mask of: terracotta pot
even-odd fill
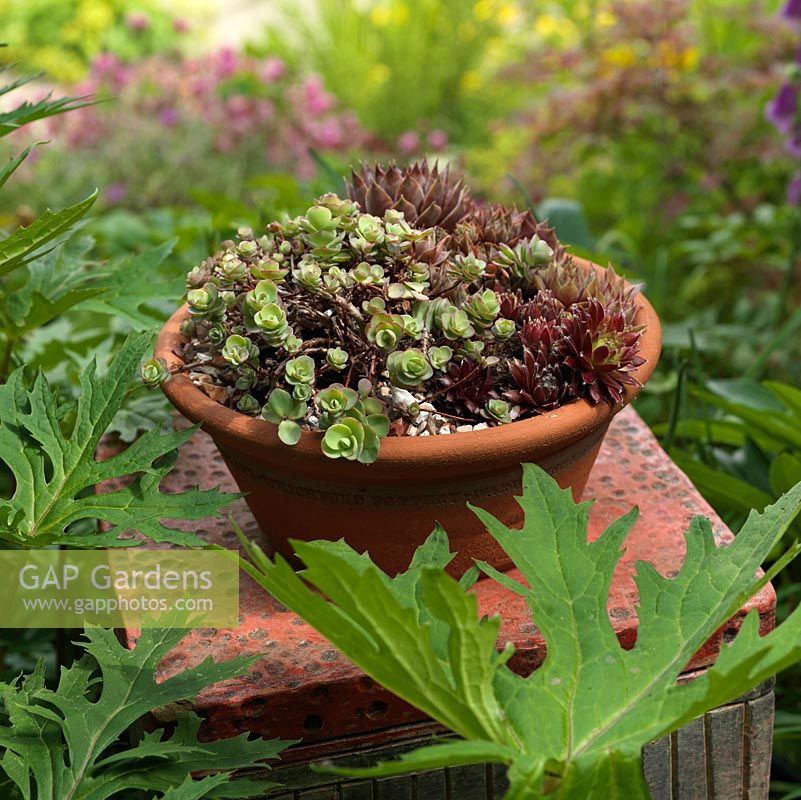
[[[482,506],[511,528],[522,525],[522,512],[513,495],[520,493],[522,462],[538,463],[579,499],[612,417],[638,394],[639,387],[626,387],[625,403],[614,406],[577,401],[538,417],[480,431],[427,437],[393,437],[382,440],[379,459],[371,465],[326,458],[320,450],[321,432],[304,432],[297,446],[289,447],[279,441],[275,426],[259,418],[249,417],[217,403],[193,385],[188,376],[179,373],[162,387],[179,412],[211,435],[260,526],[277,551],[291,558],[289,540],[344,539],[358,551],[368,551],[375,562],[391,575],[407,567],[414,552],[439,521],[448,533],[452,550],[458,553],[448,570],[458,576],[478,558],[504,570],[511,564],[465,503]],[[661,350],[661,329],[653,306],[640,294],[636,322],[647,326],[641,341],[641,354],[647,362],[634,374],[642,384],[652,375]],[[180,323],[189,316],[185,305],[168,320],[158,338],[155,353],[172,368],[182,365]]]

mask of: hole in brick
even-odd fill
[[[380,719],[386,715],[388,708],[387,703],[383,701],[377,700],[370,703],[367,710],[367,716],[373,719]]]
[[[313,733],[321,730],[323,726],[323,719],[318,715],[309,715],[304,719],[302,726],[303,730],[307,733]]]

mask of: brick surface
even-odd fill
[[[291,739],[303,738],[304,744],[288,754],[289,759],[326,755],[376,740],[371,731],[389,740],[407,725],[424,721],[420,713],[376,685],[295,615],[285,610],[243,574],[241,592],[241,625],[231,630],[194,630],[167,658],[161,668],[165,678],[211,655],[216,661],[242,655],[260,656],[248,675],[207,687],[196,699],[197,710],[206,717],[205,735],[215,739],[245,731]],[[626,409],[614,419],[584,495],[596,500],[591,512],[590,538],[597,537],[610,522],[636,504],[641,511],[615,575],[608,603],[610,620],[624,648],[632,646],[636,638],[636,592],[633,577],[636,561],[647,560],[666,576],[676,573],[684,556],[683,532],[694,514],[710,517],[719,544],[730,541],[731,533],[662,450],[634,410]],[[513,641],[516,651],[511,667],[525,675],[541,663],[545,654],[544,641],[532,623],[525,602],[490,580],[480,580],[475,588],[481,612],[502,614],[501,641]],[[217,485],[234,492],[236,488],[209,438],[200,432],[184,447],[175,470],[165,480],[166,487],[176,490],[195,485]],[[768,585],[694,657],[688,669],[700,669],[715,661],[722,637],[730,637],[749,608],[758,608],[763,632],[774,627],[775,594]],[[232,548],[238,543],[226,519],[208,521],[201,533],[210,541]],[[232,513],[247,535],[269,550],[243,501],[236,502]],[[126,633],[129,641],[135,639],[135,631]]]

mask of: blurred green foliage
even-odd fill
[[[26,68],[40,70],[59,82],[74,82],[84,78],[91,60],[101,53],[111,53],[120,58],[129,61],[157,52],[162,52],[177,45],[186,29],[167,4],[153,0],[0,0],[0,17],[3,21],[3,37],[10,45],[0,56],[4,63],[24,62]]]
[[[460,143],[483,139],[489,122],[506,113],[515,103],[523,89],[501,79],[502,69],[523,55],[529,11],[526,4],[507,0],[378,0],[366,3],[358,0],[313,0],[307,13],[299,15],[293,0],[282,0],[280,18],[269,27],[264,42],[253,47],[255,52],[277,54],[294,68],[314,71],[322,77],[326,87],[357,113],[362,123],[393,146],[404,133],[399,145],[408,152],[425,145],[427,134],[435,150],[439,130]]]

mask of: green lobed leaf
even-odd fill
[[[94,244],[93,238],[84,236],[74,236],[61,246],[30,262],[27,267],[27,275],[23,284],[6,293],[4,309],[0,315],[6,334],[12,338],[18,339],[34,330],[43,326],[67,310],[86,300],[107,291],[96,282],[105,275],[106,271],[98,265],[88,265],[87,256]]]
[[[0,538],[19,543],[42,545],[62,543],[78,546],[130,546],[138,541],[118,538],[125,531],[137,531],[154,540],[187,545],[203,545],[196,535],[166,527],[162,520],[193,520],[215,515],[238,496],[197,489],[175,494],[161,492],[158,486],[177,461],[177,448],[191,436],[194,429],[165,433],[152,429],[115,456],[99,463],[94,457],[97,445],[124,402],[127,388],[151,342],[149,334],[129,335],[104,376],[97,377],[94,361],[82,372],[74,425],[67,436],[61,426],[58,395],[41,372],[29,386],[22,369],[16,370],[0,388],[0,459],[8,465],[16,480],[16,488],[11,500],[0,500]],[[69,527],[84,520],[101,520],[111,525],[108,532],[96,534],[76,532]],[[133,475],[132,481],[118,489],[95,493],[98,483]]]
[[[248,741],[246,734],[215,742],[198,742],[201,719],[193,713],[181,715],[169,738],[163,729],[148,733],[127,746],[121,746],[121,737],[132,724],[159,707],[189,699],[211,683],[245,673],[253,660],[243,658],[217,664],[209,658],[169,679],[156,681],[157,669],[162,659],[186,634],[181,628],[144,629],[134,649],[123,647],[111,630],[88,626],[80,643],[86,653],[69,668],[63,668],[55,691],[44,687],[43,670],[0,688],[8,719],[0,725],[0,769],[25,798],[72,800],[103,800],[130,795],[136,789],[179,800],[188,798],[257,797],[275,784],[260,780],[233,780],[233,770],[266,769],[266,759],[275,759],[287,743],[261,740]],[[191,773],[201,770],[215,773],[193,782]]]
[[[44,254],[41,248],[66,232],[87,213],[97,198],[98,193],[96,189],[91,195],[81,202],[57,212],[47,210],[28,227],[17,229],[9,236],[0,242],[0,277],[7,275],[21,267],[29,261]]]
[[[801,610],[766,638],[758,637],[758,619],[754,615],[704,678],[680,686],[676,681],[694,654],[770,577],[757,578],[758,567],[801,509],[801,483],[761,514],[752,512],[733,544],[717,548],[709,521],[696,517],[687,533],[685,562],[676,577],[666,578],[645,562],[638,563],[636,579],[640,597],[638,637],[630,651],[621,648],[607,614],[607,598],[624,542],[636,518],[636,508],[611,524],[599,538],[588,543],[588,503],[578,504],[536,465],[524,465],[522,506],[525,520],[522,530],[511,530],[481,509],[473,509],[519,569],[525,583],[501,583],[526,598],[534,622],[546,640],[547,655],[541,667],[525,678],[504,666],[508,652],[497,652],[498,620],[479,619],[474,598],[443,572],[441,557],[436,567],[419,559],[407,573],[391,579],[341,542],[295,543],[296,551],[309,569],[298,575],[280,557],[273,563],[252,545],[248,549],[253,563],[244,567],[262,586],[315,627],[370,676],[468,741],[471,746],[437,745],[359,775],[402,774],[422,767],[474,763],[479,754],[508,766],[510,785],[506,800],[614,798],[643,800],[649,796],[641,765],[641,747],[710,709],[732,700],[801,656]],[[441,530],[426,551],[442,548]],[[794,547],[782,565],[801,550]]]
[[[0,187],[2,187],[16,170],[25,160],[35,147],[43,143],[37,142],[27,147],[17,156],[11,157],[5,167],[0,170]]]
[[[53,100],[50,95],[35,103],[24,102],[13,108],[0,114],[0,137],[4,137],[23,126],[39,120],[93,104],[94,101],[89,100],[88,96],[78,97],[64,97]],[[0,96],[7,94],[29,83],[39,76],[26,76],[17,79],[8,84],[0,87]]]
[[[140,252],[118,260],[107,271],[107,275],[101,277],[96,286],[104,290],[102,296],[91,298],[82,304],[83,309],[124,319],[137,330],[154,330],[168,315],[164,307],[173,309],[183,294],[184,289],[182,272],[167,264],[167,259],[172,253],[177,240],[173,239],[156,246],[147,248]]]

